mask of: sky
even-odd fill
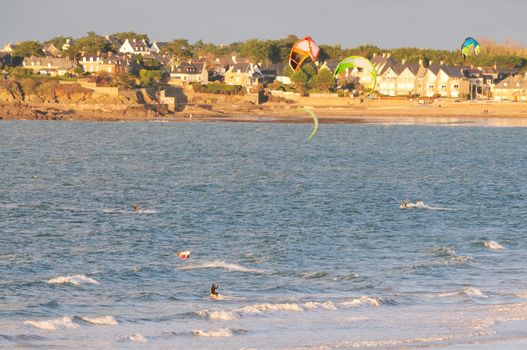
[[[499,42],[507,40],[527,46],[527,1],[523,0],[326,0],[319,1],[275,0],[256,1],[247,0],[13,0],[1,4],[2,14],[0,22],[0,48],[6,43],[28,40],[44,41],[58,35],[80,37],[90,30],[102,35],[116,32],[131,31],[148,34],[151,40],[166,41],[177,38],[185,38],[193,42],[200,40],[217,44],[227,44],[248,39],[277,39],[292,34],[302,37],[308,35],[312,37],[320,44],[340,45],[346,49],[363,44],[371,44],[384,48],[409,47],[447,49],[457,49],[465,37],[488,38]]]

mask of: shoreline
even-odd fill
[[[289,105],[273,103],[249,106],[238,106],[224,103],[216,104],[207,109],[196,106],[185,107],[183,111],[163,115],[159,115],[142,105],[103,105],[91,106],[87,105],[41,104],[0,104],[0,120],[53,120],[76,121],[110,121],[129,122],[146,121],[169,122],[223,122],[246,123],[312,123],[312,118],[301,108],[308,107],[314,111],[320,124],[377,124],[400,125],[470,125],[527,127],[527,103],[515,102],[494,103],[490,102],[455,102],[447,101],[426,105],[420,105],[415,102],[392,100],[370,101],[365,105],[352,104],[345,106],[310,105],[306,103]]]

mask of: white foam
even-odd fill
[[[381,304],[378,299],[366,296],[362,296],[362,297],[343,302],[341,304],[342,306],[347,307],[359,306],[361,305],[368,304],[371,306],[375,307],[379,307]]]
[[[221,321],[233,320],[237,318],[236,313],[232,311],[213,311],[203,310],[205,311],[200,311],[199,310],[198,315],[202,317],[206,317],[212,320],[223,320]]]
[[[228,263],[221,261],[210,261],[212,262],[207,262],[195,264],[188,264],[179,268],[185,270],[190,269],[222,269],[226,270],[230,272],[239,272],[260,273],[264,272],[261,270],[248,268],[238,264]]]
[[[310,309],[310,310],[322,308],[322,309],[331,310],[335,310],[337,309],[336,305],[332,302],[331,301],[328,301],[324,302],[307,302],[303,305],[306,309]]]
[[[135,342],[140,342],[144,343],[147,342],[147,338],[141,334],[138,333],[134,334],[133,334],[125,338],[128,340]]]
[[[276,304],[265,303],[261,304],[248,305],[237,310],[240,312],[247,313],[259,313],[270,312],[283,311],[300,312],[304,311],[300,305],[293,303],[282,303]]]
[[[489,240],[484,242],[484,246],[489,249],[496,250],[506,249],[502,245],[492,240]]]
[[[78,317],[82,320],[89,323],[96,325],[118,325],[118,323],[113,316],[100,316],[96,317]]]
[[[24,324],[40,329],[47,330],[71,329],[76,329],[80,326],[73,322],[71,317],[67,316],[62,317],[54,319],[39,321],[31,321],[33,320],[24,321]]]
[[[464,288],[462,292],[466,295],[470,297],[487,298],[487,296],[478,289],[476,288],[470,287],[466,287],[468,288]]]
[[[442,292],[435,294],[434,294],[428,296],[447,297],[461,296],[463,295],[471,297],[486,298],[488,297],[482,292],[478,289],[473,287],[467,287],[461,290],[448,292]]]
[[[198,330],[193,330],[192,333],[197,336],[208,337],[232,337],[233,335],[232,331],[230,329],[226,328],[222,328],[220,329],[208,331]]]
[[[46,281],[47,283],[52,284],[71,284],[77,286],[81,285],[82,284],[90,284],[99,285],[100,283],[96,280],[92,278],[88,277],[83,274],[76,274],[78,275],[68,276],[60,276]]]

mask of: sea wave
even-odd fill
[[[327,272],[323,271],[316,271],[312,272],[308,272],[300,274],[300,276],[304,279],[316,279],[321,278],[327,276]]]
[[[484,241],[483,244],[486,248],[493,250],[498,250],[505,249],[505,247],[495,241],[491,240],[487,240],[489,241]]]
[[[335,310],[338,308],[337,307],[334,302],[329,301],[325,301],[327,302],[307,302],[303,304],[304,308],[309,309],[318,309],[320,308],[330,310]]]
[[[486,295],[480,290],[476,288],[472,287],[467,287],[460,290],[428,294],[428,296],[433,297],[448,297],[465,296],[479,298],[487,298],[487,295]]]
[[[72,318],[68,316],[64,316],[59,318],[47,320],[37,321],[30,320],[24,321],[24,324],[40,329],[45,330],[74,329],[79,328],[79,325],[73,322]]]
[[[343,302],[340,304],[346,307],[359,306],[364,305],[368,305],[375,307],[380,307],[382,303],[380,299],[378,298],[371,297],[367,296],[362,296],[362,297]]]
[[[205,317],[210,319],[213,320],[224,320],[222,321],[233,320],[237,318],[236,312],[232,311],[212,311],[204,310],[202,311],[198,311],[198,315],[201,317]]]
[[[190,264],[180,267],[181,270],[205,269],[223,269],[230,272],[239,272],[256,273],[260,274],[264,272],[261,270],[249,268],[238,264],[223,262],[225,261],[213,261],[194,264]]]
[[[99,285],[100,283],[96,280],[92,278],[88,277],[83,274],[76,274],[78,275],[68,276],[61,276],[47,280],[46,282],[50,284],[71,284],[77,286],[81,285],[82,284],[90,284]]]
[[[280,311],[301,312],[305,310],[299,304],[293,303],[280,303],[278,304],[265,303],[261,304],[255,304],[242,307],[236,311],[243,313],[258,313],[273,312]]]
[[[225,321],[237,319],[246,315],[262,314],[276,312],[292,312],[296,313],[301,312],[319,310],[334,310],[365,306],[380,307],[385,301],[380,298],[365,296],[357,298],[338,302],[332,301],[312,301],[301,303],[264,303],[248,305],[234,309],[222,310],[203,310],[196,313],[199,317],[217,320]]]
[[[455,256],[456,253],[452,246],[443,246],[441,247],[435,248],[426,253],[426,255],[436,257],[444,257]]]
[[[88,323],[95,325],[118,325],[118,321],[112,316],[101,316],[91,317],[83,316],[79,316],[79,319]]]
[[[232,337],[233,335],[233,331],[227,328],[219,328],[221,329],[207,331],[199,330],[193,330],[192,333],[197,336],[208,337]]]

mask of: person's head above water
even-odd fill
[[[134,204],[133,203],[132,208],[134,211],[139,211],[140,209],[140,208],[139,204]]]

